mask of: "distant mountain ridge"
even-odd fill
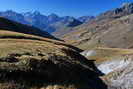
[[[20,23],[29,25],[34,26],[38,28],[48,32],[50,33],[55,32],[62,29],[63,30],[68,27],[68,28],[71,27],[69,28],[74,27],[80,25],[86,21],[85,19],[82,20],[74,18],[75,17],[68,16],[60,17],[57,15],[53,13],[49,15],[48,16],[44,15],[38,11],[30,12],[18,13],[14,11],[10,10],[8,10],[6,11],[0,12],[0,16],[3,17],[7,18],[11,20],[16,21]],[[87,18],[86,18],[87,20],[89,19]]]

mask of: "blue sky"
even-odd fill
[[[36,10],[41,12],[42,13],[47,15],[51,13],[55,13],[61,16],[67,16],[65,15],[73,16],[77,17],[87,15],[97,15],[102,12],[118,7],[123,3],[126,2],[133,2],[133,0],[1,0],[0,5],[0,11],[11,10],[18,11],[16,12],[20,12],[35,11]]]

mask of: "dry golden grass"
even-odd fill
[[[52,43],[56,45],[65,46],[73,49],[77,51],[81,51],[81,50],[66,43],[65,42],[52,39],[42,37],[38,36],[32,35],[21,33],[10,31],[4,30],[0,30],[0,39],[17,39],[21,40],[22,39],[29,40],[42,41],[49,43]]]
[[[49,53],[53,52],[54,53],[59,54],[63,53],[59,50],[62,48],[66,48],[63,46],[59,46],[52,43],[42,41],[28,40],[20,39],[22,40],[18,39],[0,39],[0,51],[1,49],[0,53],[0,57],[7,56],[10,52],[10,54],[21,53],[36,53],[40,52]],[[59,52],[56,52],[57,51]]]
[[[48,41],[53,42],[51,41],[55,42],[58,42],[63,43],[60,41],[54,40],[47,38],[45,38],[37,36],[27,34],[15,32],[12,31],[0,30],[0,38],[15,38],[22,39],[20,38],[27,39],[40,40],[44,41]]]
[[[96,61],[96,63],[100,63],[107,60],[117,59],[121,59],[119,58],[124,57],[128,55],[133,55],[133,49],[127,49],[113,48],[104,48],[101,47],[93,49],[96,53],[97,54],[93,56],[89,56],[88,60],[89,59],[97,60]]]
[[[70,46],[60,41],[50,39],[37,36],[31,35],[15,32],[10,31],[0,30],[0,57],[5,57],[9,55],[10,54],[17,54],[15,53],[19,54],[28,53],[33,54],[33,55],[38,53],[45,54],[53,53],[57,55],[65,55],[65,53],[63,54],[62,50],[63,48],[68,49],[69,47]]]

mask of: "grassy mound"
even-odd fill
[[[87,89],[85,88],[92,89],[96,89],[94,84],[92,80],[95,80],[96,82],[97,87],[101,87],[102,88],[107,86],[100,80],[98,71],[92,61],[88,61],[87,59],[80,55],[78,50],[74,47],[59,41],[54,40],[37,36],[30,35],[16,32],[1,30],[0,31],[0,88],[3,89]]]

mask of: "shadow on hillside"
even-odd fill
[[[28,34],[33,35],[44,37],[57,40],[61,40],[57,38],[49,34],[49,33],[42,30],[33,26],[31,26],[24,24],[19,23],[8,19],[6,19],[2,17],[0,17],[0,29],[5,30],[17,32]]]
[[[81,54],[80,57],[78,52],[74,52],[71,50],[62,49],[65,53],[73,58],[76,58],[77,56],[77,61],[81,61],[79,62],[81,63],[88,66],[88,67],[93,69],[94,71],[95,73],[96,71],[97,76],[103,76],[105,74],[101,72],[96,66],[94,62],[96,61],[94,60],[89,60],[83,56]]]
[[[95,76],[97,75],[90,77],[92,76],[87,76],[87,72],[86,70],[86,74],[79,73],[80,76],[84,76],[83,77],[79,79],[83,79],[81,80],[73,78],[70,79],[70,80],[65,78],[65,80],[61,79],[57,79],[60,75],[55,75],[58,77],[56,78],[56,76],[54,80],[54,78],[50,79],[46,76],[42,74],[40,74],[35,71],[30,71],[26,72],[22,71],[11,71],[13,72],[3,71],[1,69],[0,74],[1,72],[0,80],[1,78],[0,83],[5,83],[10,84],[14,87],[14,85],[16,85],[15,87],[19,87],[18,88],[9,88],[12,89],[28,89],[32,87],[46,87],[50,85],[53,86],[55,85],[64,86],[66,87],[71,85],[75,85],[77,89],[107,89],[107,87],[105,83],[98,77],[100,76]],[[68,76],[63,76],[66,77]],[[90,72],[89,70],[88,72]]]
[[[79,61],[85,69],[83,69],[82,73],[80,69],[79,68],[79,73],[77,74],[81,74],[78,76],[82,76],[83,80],[88,81],[88,83],[92,88],[93,89],[107,89],[107,85],[103,82],[104,81],[99,78],[99,77],[104,75],[105,74],[101,72],[96,66],[94,62],[96,61],[94,60],[89,60],[85,58],[85,57],[81,55],[79,56],[80,55],[76,52],[71,51],[73,50],[67,50],[63,49],[63,51],[68,55],[72,57],[70,58],[76,58],[77,56],[77,61]]]

